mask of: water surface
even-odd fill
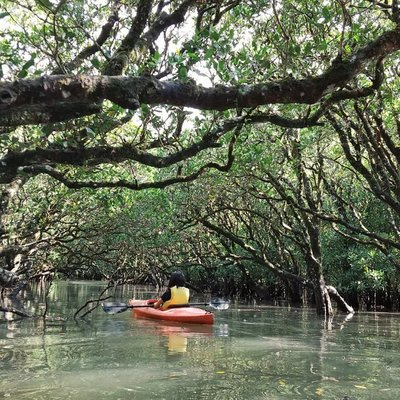
[[[19,399],[94,399],[98,400],[137,399],[186,399],[269,399],[387,399],[400,399],[400,318],[398,314],[359,313],[346,322],[345,315],[337,315],[329,325],[316,317],[313,310],[277,308],[251,308],[243,306],[233,306],[228,310],[216,313],[215,326],[169,324],[134,318],[130,311],[111,316],[98,309],[83,321],[75,322],[71,316],[84,303],[98,294],[102,284],[94,282],[60,282],[52,287],[50,294],[51,304],[46,322],[41,319],[0,322],[0,398]],[[59,319],[61,311],[66,319]],[[130,296],[125,292],[119,296]]]

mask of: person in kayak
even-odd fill
[[[189,303],[189,289],[185,287],[185,278],[184,274],[180,271],[176,271],[171,274],[168,285],[167,289],[158,301],[154,303],[154,308],[165,310],[171,307],[171,308],[177,305],[185,305]]]

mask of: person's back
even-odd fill
[[[177,305],[183,305],[188,304],[189,300],[189,289],[183,286],[174,286],[170,288],[171,296],[171,298],[163,303],[162,308],[162,309],[166,309],[172,306]]]
[[[175,305],[183,305],[188,304],[190,295],[189,289],[185,287],[185,277],[182,272],[178,271],[174,271],[171,275],[168,285],[168,288],[158,301],[154,304],[154,308],[160,308],[160,306],[164,310]]]

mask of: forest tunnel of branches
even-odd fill
[[[296,0],[169,0],[76,0],[3,0],[0,9],[0,272],[1,302],[17,296],[31,282],[50,279],[98,279],[120,283],[149,284],[161,287],[169,272],[180,268],[195,289],[247,301],[314,307],[319,315],[333,315],[336,309],[349,313],[359,310],[400,310],[400,13],[397,0]]]

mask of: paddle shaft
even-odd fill
[[[179,308],[183,307],[200,306],[208,306],[211,304],[209,303],[190,303],[186,304],[182,304],[170,305],[169,308]],[[153,304],[143,305],[126,305],[126,308],[137,308],[150,307],[154,307],[154,302]],[[113,307],[118,307],[119,306],[115,306]],[[114,306],[110,306],[112,307]],[[121,307],[120,305],[119,307]]]
[[[103,303],[102,305],[103,309],[106,313],[113,314],[124,312],[128,310],[128,309],[139,308],[153,308],[155,303],[143,305],[129,305],[124,303],[114,304],[107,303]],[[188,303],[190,304],[186,304],[176,305],[170,306],[170,308],[177,308],[195,306],[210,306],[210,303]]]
[[[103,309],[106,313],[113,314],[120,313],[125,311],[129,309],[138,308],[153,308],[155,302],[150,304],[140,305],[129,305],[125,303],[110,303],[106,302],[102,304]],[[218,310],[227,309],[229,306],[229,302],[220,302],[218,301],[213,303],[212,301],[209,303],[194,303],[182,304],[172,305],[168,308],[176,308],[196,306],[209,306]]]

